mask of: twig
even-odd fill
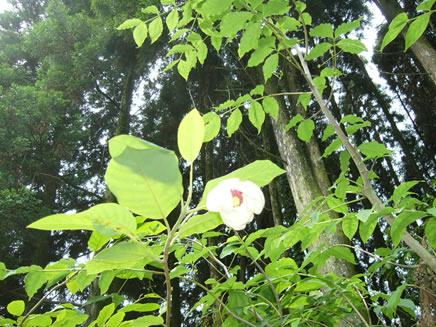
[[[281,306],[281,302],[277,292],[271,280],[264,270],[263,269],[247,249],[245,249],[245,251],[259,270],[264,276],[270,286],[276,300],[279,313],[280,321],[282,327],[283,325],[283,311]],[[238,237],[241,242],[243,243],[243,242],[239,234],[235,230],[235,233]]]
[[[231,311],[223,301],[214,293],[206,287],[204,286],[200,283],[192,279],[186,277],[180,276],[177,277],[179,278],[195,284],[204,290],[209,294],[214,297],[216,301],[220,303],[220,304],[232,317],[248,326],[253,327],[257,327],[257,326],[251,323],[240,317]]]
[[[63,282],[59,284],[54,287],[36,303],[35,306],[32,307],[17,326],[18,327],[22,327],[24,323],[35,310],[47,299],[50,294],[51,294],[56,290],[68,283],[74,276],[78,274],[78,271],[77,271],[67,278]]]

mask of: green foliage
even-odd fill
[[[405,41],[404,52],[406,52],[422,35],[427,28],[429,24],[430,20],[430,16],[434,13],[434,10],[431,10],[435,0],[427,0],[418,5],[417,11],[424,11],[424,13],[410,20],[406,13],[401,13],[396,16],[392,21],[389,27],[388,31],[384,37],[381,47],[381,51],[399,35],[407,25],[409,23],[410,23],[405,36]]]
[[[150,19],[129,19],[120,25],[117,30],[132,29],[134,42],[140,48],[149,36],[152,45],[164,34],[163,18],[174,43],[167,52],[167,57],[175,56],[175,60],[165,70],[177,65],[178,72],[186,81],[198,63],[204,64],[209,54],[208,41],[219,52],[223,47],[223,38],[227,38],[226,45],[235,39],[239,59],[248,67],[257,67],[264,82],[249,92],[218,106],[215,111],[228,110],[220,115],[210,112],[203,116],[195,108],[185,116],[178,127],[177,142],[179,152],[184,161],[181,166],[175,152],[132,136],[118,135],[109,141],[110,162],[105,176],[108,187],[119,203],[103,203],[74,214],[54,214],[30,223],[27,227],[44,230],[92,230],[88,245],[94,256],[84,263],[64,259],[44,266],[25,266],[12,271],[0,262],[1,280],[24,273],[24,288],[30,300],[39,292],[49,293],[64,285],[73,294],[85,291],[93,282],[98,283],[100,294],[88,300],[87,304],[111,300],[100,311],[92,326],[150,326],[161,325],[170,323],[172,278],[200,286],[205,294],[191,310],[201,312],[204,318],[219,306],[224,326],[303,326],[317,324],[332,326],[338,325],[356,312],[367,309],[366,298],[386,300],[382,305],[375,305],[375,312],[394,319],[399,306],[410,313],[415,309],[413,304],[401,298],[407,286],[403,284],[390,294],[369,292],[364,281],[395,256],[392,249],[380,249],[373,256],[377,261],[366,274],[346,277],[320,272],[330,261],[357,264],[350,244],[328,244],[320,238],[341,228],[350,241],[358,231],[364,244],[370,239],[381,217],[396,214],[389,232],[393,245],[398,246],[409,225],[425,218],[425,234],[431,246],[435,246],[435,209],[416,199],[410,191],[418,182],[407,182],[397,187],[391,196],[392,207],[364,209],[364,199],[368,198],[368,180],[350,173],[351,160],[357,155],[342,137],[337,137],[325,148],[323,157],[328,157],[340,149],[338,177],[329,194],[310,199],[311,203],[292,225],[264,228],[243,236],[237,233],[229,235],[214,230],[224,222],[219,212],[205,212],[208,194],[223,180],[237,178],[264,187],[286,171],[269,160],[258,160],[204,184],[194,181],[197,162],[204,142],[210,142],[220,133],[222,116],[227,115],[227,133],[230,138],[239,128],[245,115],[260,134],[268,114],[278,121],[280,107],[275,94],[269,94],[265,83],[281,76],[279,54],[298,68],[303,68],[293,59],[291,49],[296,46],[309,43],[307,39],[288,39],[289,32],[305,32],[313,22],[304,2],[296,1],[291,4],[283,0],[234,2],[229,0],[188,1],[180,4],[164,0],[165,12],[152,5],[137,13]],[[327,58],[333,67],[325,67],[316,78],[307,77],[312,91],[300,94],[297,102],[307,111],[313,94],[321,96],[331,80],[343,74],[335,67],[338,53],[358,54],[367,49],[361,41],[343,37],[360,26],[360,19],[336,27],[323,23],[309,29],[310,37],[325,39],[316,41],[302,62]],[[18,320],[4,319],[8,323],[26,326],[76,326],[84,323],[88,316],[68,303],[42,314],[25,313],[25,303],[20,300],[10,302],[6,310]],[[151,279],[163,274],[167,287],[165,300],[152,292],[133,303],[116,293],[109,293],[114,279]],[[418,10],[430,11],[413,20],[406,35],[406,50],[422,35],[429,21],[434,0],[419,5]],[[295,127],[299,139],[307,143],[316,135],[315,116],[306,118],[297,113],[286,126],[286,131]],[[375,140],[355,146],[363,156],[358,163],[365,164],[364,160],[375,161],[393,154],[386,146]],[[353,115],[347,115],[340,120],[349,136],[358,136],[371,123]],[[203,259],[216,265],[223,278],[198,281],[195,276]],[[382,49],[397,36],[410,20],[401,14],[391,25],[383,42]],[[237,278],[241,266],[228,264],[241,257],[249,261],[255,272],[246,280]],[[289,257],[288,253],[296,244],[307,254],[300,260]],[[323,141],[336,134],[338,127],[330,124],[324,130]],[[193,189],[203,187],[203,193],[197,205],[193,200]],[[181,169],[190,166],[189,180],[183,185]],[[20,90],[37,96],[44,104],[42,90]],[[237,190],[232,190],[233,207],[239,199]],[[28,140],[15,139],[15,145],[25,147]],[[138,313],[139,318],[130,320],[130,313]],[[37,111],[38,120],[44,114]]]

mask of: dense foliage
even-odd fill
[[[15,11],[0,14],[0,216],[0,326],[378,326],[433,326],[436,321],[436,205],[435,194],[436,150],[434,142],[436,73],[433,24],[435,0],[421,2],[373,0],[389,23],[380,27],[373,60],[387,85],[377,85],[362,54],[370,45],[362,38],[372,21],[367,2],[356,0],[306,2],[278,0],[200,0],[154,2],[147,0],[14,0]]]

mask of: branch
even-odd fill
[[[69,185],[76,189],[86,193],[95,197],[96,197],[101,200],[102,198],[101,196],[96,193],[89,191],[84,188],[73,183],[62,176],[57,176],[45,173],[40,173],[40,175],[42,175],[50,177],[61,181],[68,185]]]
[[[77,271],[67,278],[61,283],[60,283],[54,287],[36,303],[23,318],[19,324],[18,323],[17,327],[22,327],[24,323],[29,317],[48,297],[51,294],[56,290],[68,283],[70,280],[78,274],[78,271]]]
[[[120,105],[107,94],[103,91],[101,89],[98,84],[97,79],[95,82],[97,92],[104,96],[110,102],[119,110],[120,110]]]
[[[344,145],[358,169],[359,173],[363,180],[362,193],[378,211],[384,210],[385,206],[376,193],[372,185],[369,177],[369,173],[357,149],[352,145],[344,132],[327,107],[318,90],[314,84],[310,71],[301,51],[298,46],[294,47],[296,51],[304,72],[304,76],[318,104]],[[402,239],[423,261],[428,266],[436,273],[436,258],[434,257],[417,241],[406,231]],[[387,214],[383,216],[387,222],[391,225],[394,223],[395,217],[391,214]]]

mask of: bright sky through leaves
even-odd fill
[[[12,6],[6,1],[8,0],[0,0],[0,13],[1,13],[7,10],[11,10],[12,8]]]

